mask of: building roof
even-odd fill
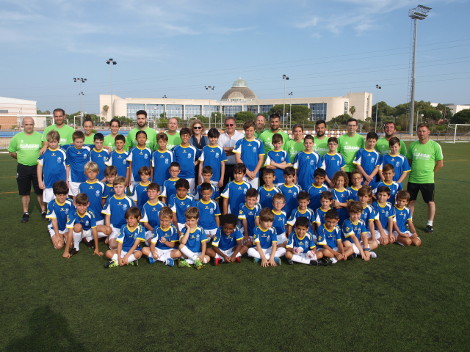
[[[258,98],[253,91],[248,87],[246,81],[240,78],[235,81],[230,89],[225,92],[221,99],[227,101],[231,101],[250,100]]]
[[[0,97],[0,104],[21,104],[32,105],[36,105],[37,102],[32,100],[27,100],[14,98],[4,97]]]

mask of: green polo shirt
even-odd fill
[[[72,136],[75,131],[73,127],[67,125],[63,125],[60,129],[54,124],[45,128],[42,137],[42,141],[47,141],[47,133],[52,130],[58,131],[59,132],[60,138],[59,145],[64,146],[62,145],[72,144],[73,142]]]
[[[29,166],[33,166],[37,165],[37,160],[40,154],[40,150],[42,146],[42,135],[38,132],[34,131],[33,133],[29,135],[23,132],[16,134],[11,140],[8,149],[9,152],[13,153],[17,153],[17,159],[18,163],[24,165]]]
[[[423,144],[418,141],[411,143],[408,150],[407,157],[411,162],[411,170],[408,182],[422,184],[429,183],[434,183],[434,168],[437,161],[443,160],[443,155],[441,145],[432,140],[427,140],[429,141]]]
[[[355,165],[353,163],[356,154],[359,149],[364,147],[364,137],[357,133],[352,137],[347,134],[341,135],[338,141],[339,145],[338,151],[344,157],[346,165],[344,170],[347,172],[351,172],[355,169]]]

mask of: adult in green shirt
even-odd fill
[[[42,212],[43,219],[45,219],[46,211],[46,207],[42,200],[42,196],[43,190],[39,187],[37,175],[37,160],[39,157],[42,144],[42,135],[34,130],[34,119],[31,117],[24,117],[22,123],[24,131],[15,135],[11,140],[8,148],[9,154],[12,158],[17,159],[17,182],[19,194],[21,198],[23,210],[22,223],[28,222],[30,217],[29,210],[31,186],[32,185]]]
[[[258,139],[263,142],[266,156],[269,151],[273,150],[272,140],[272,136],[276,133],[280,134],[282,136],[284,144],[290,139],[287,133],[283,131],[280,127],[280,116],[277,114],[271,114],[269,122],[270,122],[270,129],[265,131],[260,135]]]
[[[288,153],[290,160],[291,163],[293,163],[296,155],[301,151],[305,149],[303,136],[304,132],[302,125],[298,124],[296,124],[292,127],[292,131],[293,139],[291,139],[285,143],[284,148],[284,150]]]
[[[260,114],[257,115],[255,123],[256,125],[255,133],[254,137],[259,139],[259,136],[266,130],[265,128],[266,120],[264,115]]]
[[[180,135],[178,131],[178,120],[175,118],[170,118],[168,121],[167,127],[167,131],[163,132],[168,136],[168,140],[167,149],[170,150],[177,145],[180,145],[182,141]]]
[[[72,141],[72,136],[74,132],[74,128],[66,124],[66,115],[64,109],[58,108],[53,111],[54,122],[55,123],[45,128],[42,137],[43,145],[40,152],[42,155],[49,145],[46,138],[48,131],[55,130],[59,132],[60,138],[59,145],[62,146],[69,144],[72,144],[73,140]]]
[[[410,199],[409,208],[413,214],[414,208],[418,193],[421,191],[423,199],[427,206],[428,221],[424,232],[433,232],[433,221],[435,216],[436,208],[434,200],[434,193],[435,187],[434,174],[444,166],[442,149],[438,143],[429,139],[430,131],[429,127],[424,123],[417,125],[417,132],[418,140],[410,144],[407,155],[411,168],[407,189],[410,194]]]
[[[353,118],[347,119],[347,133],[341,136],[338,141],[339,147],[338,149],[340,153],[344,158],[346,164],[344,170],[347,172],[352,172],[355,168],[353,161],[358,150],[364,147],[364,137],[356,133],[358,126],[357,120]]]
[[[313,146],[314,151],[318,153],[321,157],[329,151],[328,144],[328,138],[325,133],[326,133],[326,122],[323,120],[318,120],[315,124],[315,130],[316,134],[314,138],[314,148]]]
[[[106,135],[104,138],[104,145],[103,143],[104,148],[108,149],[108,151],[111,151],[115,149],[115,137],[119,134],[119,130],[121,126],[120,122],[117,118],[113,118],[110,122],[110,134]]]
[[[390,153],[390,151],[389,142],[392,137],[395,137],[396,130],[396,126],[394,122],[388,122],[384,123],[384,133],[385,133],[384,137],[379,138],[377,142],[375,147],[376,151],[383,155]],[[406,152],[407,150],[404,141],[400,140],[400,154],[404,156],[406,156]]]
[[[136,112],[137,127],[130,131],[126,140],[126,144],[129,150],[137,145],[136,136],[137,132],[142,131],[146,131],[147,137],[146,146],[152,150],[156,150],[156,136],[157,134],[155,130],[147,126],[147,112],[144,110],[140,110]]]

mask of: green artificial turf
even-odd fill
[[[20,224],[21,209],[14,178],[16,163],[5,154],[0,154],[0,189],[1,309],[0,349],[10,351],[220,351],[224,350],[247,351],[312,351],[317,350],[344,351],[433,351],[444,350],[461,351],[469,349],[469,261],[466,247],[470,229],[468,218],[470,192],[469,167],[470,144],[443,144],[446,165],[437,176],[435,233],[426,234],[422,231],[426,222],[425,207],[421,199],[417,203],[414,220],[423,241],[421,248],[403,248],[395,244],[377,249],[378,259],[367,263],[358,259],[326,267],[312,267],[301,264],[264,269],[244,258],[241,264],[225,264],[218,267],[206,266],[203,270],[170,268],[159,263],[150,266],[143,258],[138,267],[103,269],[104,259],[91,254],[91,250],[82,245],[80,253],[69,260],[62,259],[61,252],[52,249],[45,222],[41,220],[37,207],[32,210],[32,218],[28,224]]]

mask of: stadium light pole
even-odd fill
[[[111,103],[110,102],[111,110],[111,120],[114,116],[113,105],[113,97],[112,78],[112,69],[110,69],[110,89],[111,95],[110,99]],[[109,58],[105,63],[111,67],[117,65],[117,63],[113,58]]]
[[[76,83],[78,82],[80,85],[80,90],[79,94],[80,100],[80,115],[81,117],[80,122],[81,126],[83,123],[83,119],[82,102],[82,97],[84,96],[82,84],[86,82],[88,78],[76,77],[72,80]],[[75,126],[75,121],[74,124]]]
[[[378,114],[378,107],[379,99],[378,101],[379,94],[379,90],[383,89],[382,88],[380,85],[376,84],[377,94],[376,110],[375,123],[375,133],[377,133]]]
[[[413,21],[413,36],[412,41],[413,45],[412,60],[411,87],[410,98],[410,109],[409,130],[409,134],[413,136],[414,107],[415,85],[415,75],[416,57],[417,35],[417,26],[418,20],[423,20],[427,17],[427,13],[431,10],[431,8],[423,5],[418,5],[416,8],[410,9],[408,15]]]
[[[291,111],[292,105],[292,100],[291,100],[290,99],[289,115],[290,125],[290,129],[292,129],[292,115]],[[292,90],[289,94],[288,92],[288,94],[291,98],[292,99],[293,94]]]
[[[282,127],[285,127],[285,109],[286,91],[286,81],[290,79],[285,73],[284,75],[283,73],[282,78],[284,82],[284,95],[283,108],[283,112],[282,121],[284,126]]]
[[[209,130],[211,127],[211,113],[210,109],[211,105],[210,98],[210,94],[209,95],[209,117],[208,115],[209,121]],[[210,90],[214,91],[215,87],[216,86],[209,85],[207,86],[205,86],[206,91],[210,92]]]

